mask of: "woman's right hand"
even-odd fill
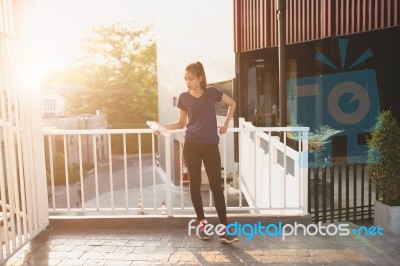
[[[153,121],[147,121],[146,123],[153,131],[156,135],[165,134],[167,131],[167,129],[163,126],[158,123],[159,122]]]

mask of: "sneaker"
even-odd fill
[[[230,235],[225,234],[219,237],[219,242],[229,244],[239,240],[239,238],[235,235],[232,236]]]
[[[223,233],[223,235],[219,237],[219,241],[220,243],[224,243],[229,244],[237,241],[240,239],[235,235],[229,235],[225,233],[224,235]]]
[[[204,232],[204,228],[207,224],[207,221],[202,221],[204,222],[200,222],[199,235],[199,236],[201,240],[208,240],[212,237],[208,235]]]

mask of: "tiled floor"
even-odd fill
[[[367,237],[356,236],[352,234],[348,236],[295,236],[289,237],[283,241],[281,237],[261,236],[255,236],[253,240],[247,242],[244,236],[240,236],[241,240],[230,245],[219,243],[216,235],[209,241],[202,241],[194,236],[188,236],[188,227],[170,228],[166,224],[164,228],[145,229],[141,228],[119,229],[95,228],[79,228],[73,229],[61,228],[49,229],[43,232],[5,263],[5,265],[134,265],[257,265],[265,264],[306,265],[399,265],[400,259],[400,235],[396,235],[387,233],[383,236]]]

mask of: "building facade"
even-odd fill
[[[300,125],[310,127],[311,134],[319,130],[329,128],[336,133],[326,141],[323,156],[324,161],[329,158],[344,159],[348,162],[365,162],[366,137],[380,111],[390,109],[400,119],[400,95],[398,87],[400,82],[400,52],[398,48],[400,44],[400,0],[394,0],[321,0],[300,1],[296,0],[286,0],[286,67],[285,76],[287,112],[286,119],[288,125]],[[234,0],[234,33],[236,61],[236,99],[238,103],[239,115],[259,126],[279,126],[279,80],[277,0]]]

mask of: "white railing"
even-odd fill
[[[30,43],[23,34],[25,25],[30,25],[27,16],[32,11],[29,1],[14,6],[15,1],[0,0],[0,143],[0,265],[9,258],[26,243],[47,227],[49,220],[48,208],[46,199],[45,168],[44,162],[42,130],[40,122],[40,104],[39,94],[28,81],[27,67],[24,63],[28,62],[23,43]],[[20,15],[14,17],[14,12]],[[17,20],[17,27],[13,26]]]
[[[308,128],[302,128],[284,127],[256,128],[250,123],[240,119],[239,122],[240,142],[240,171],[242,190],[249,204],[257,210],[263,213],[278,214],[303,214],[307,213],[307,191],[308,173],[307,168],[308,154]],[[290,147],[287,141],[291,141],[298,147]]]
[[[184,178],[184,167],[182,157],[184,130],[172,131],[169,136],[155,136],[150,129],[105,129],[103,130],[48,130],[44,132],[46,147],[46,163],[48,175],[49,210],[52,215],[88,214],[93,215],[158,215],[193,214],[188,185]],[[239,128],[229,128],[228,133],[221,136],[220,147],[223,171],[223,180],[228,211],[244,213],[290,214],[299,214],[303,215],[307,213],[307,176],[306,165],[301,165],[301,161],[307,162],[307,128],[257,128],[241,119]],[[203,201],[207,212],[214,212],[212,196],[205,173],[202,182]],[[296,149],[288,147],[286,143],[290,136],[297,134]],[[234,150],[239,156],[239,163],[234,161]],[[281,134],[283,142],[273,134]],[[65,156],[54,156],[61,153]]]

